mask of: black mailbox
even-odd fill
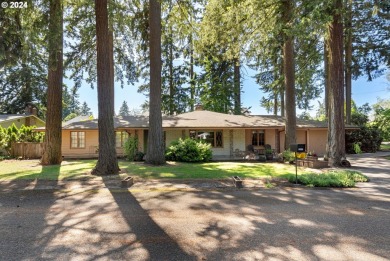
[[[290,151],[295,152],[304,152],[306,151],[305,146],[305,144],[290,144]]]

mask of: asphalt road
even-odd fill
[[[67,190],[49,189],[8,189],[0,187],[0,260],[390,260],[390,161],[374,156],[370,158],[351,157],[352,164],[370,176],[371,182],[352,189],[323,189],[289,188],[237,190],[233,189],[191,190],[177,188],[151,189],[147,187],[127,190],[112,188],[92,187]]]

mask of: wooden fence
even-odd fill
[[[12,143],[11,148],[11,155],[16,158],[21,157],[24,159],[37,159],[42,157],[43,147],[43,143],[31,142],[15,142],[17,143]]]

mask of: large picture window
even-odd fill
[[[85,132],[71,132],[71,148],[85,148]]]
[[[203,140],[204,141],[210,144],[211,144],[212,147],[218,148],[222,148],[223,146],[223,131],[221,130],[209,130],[211,131],[205,130],[191,130],[190,133],[190,138]]]
[[[118,148],[122,148],[124,145],[129,136],[130,135],[126,132],[115,132],[116,138],[116,147]]]
[[[265,131],[263,130],[253,130],[252,133],[252,145],[255,146],[264,146],[265,144]]]

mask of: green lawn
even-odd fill
[[[389,151],[390,149],[390,144],[386,144],[382,143],[380,147],[380,150],[385,151]]]
[[[129,175],[144,178],[172,178],[183,179],[192,178],[190,179],[203,178],[220,179],[238,175],[243,178],[278,177],[286,177],[290,174],[295,174],[295,167],[292,165],[276,163],[246,163],[226,162],[196,163],[180,163],[170,162],[163,166],[156,167],[147,165],[141,162],[135,162],[119,161],[120,167],[124,171]],[[73,160],[65,161],[59,166],[40,166],[38,160],[5,160],[0,162],[0,180],[27,179],[35,179],[60,180],[67,179],[96,178],[89,173],[96,163],[96,160]],[[299,169],[300,174],[308,172],[304,169]]]

